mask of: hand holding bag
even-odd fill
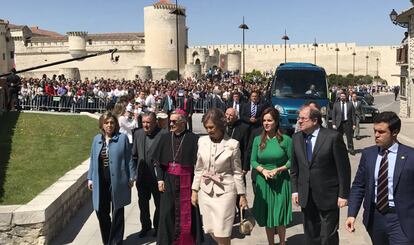
[[[241,209],[240,212],[240,233],[246,235],[252,234],[251,233],[255,225],[255,221],[253,217],[248,209]]]

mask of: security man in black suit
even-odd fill
[[[346,101],[347,97],[346,93],[343,90],[340,94],[340,100],[334,104],[332,112],[332,127],[338,131],[343,137],[344,132],[345,133],[347,140],[348,151],[353,155],[355,154],[353,142],[353,131],[356,126],[356,120],[355,109],[353,105],[350,101]]]

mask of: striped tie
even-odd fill
[[[387,159],[388,154],[388,150],[384,150],[384,152],[383,156],[381,160],[377,183],[377,209],[381,212],[387,211],[388,207],[389,207],[388,192],[388,157]]]
[[[251,113],[251,117],[255,117],[256,115],[256,104],[252,104]]]

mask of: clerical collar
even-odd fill
[[[174,133],[174,136],[177,137],[181,137],[185,134],[186,130],[184,129],[183,131],[177,134],[178,133]]]

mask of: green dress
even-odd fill
[[[292,220],[291,188],[290,185],[290,176],[288,171],[283,171],[271,179],[266,180],[262,174],[258,173],[256,179],[256,191],[252,211],[255,218],[259,226],[271,227],[288,225]],[[261,151],[260,148],[261,136],[255,137],[252,147],[251,164],[254,169],[260,166],[268,170],[271,170],[285,165],[289,170],[292,144],[292,140],[289,136],[283,135],[283,139],[281,143],[278,142],[277,138],[267,139],[265,148]]]

